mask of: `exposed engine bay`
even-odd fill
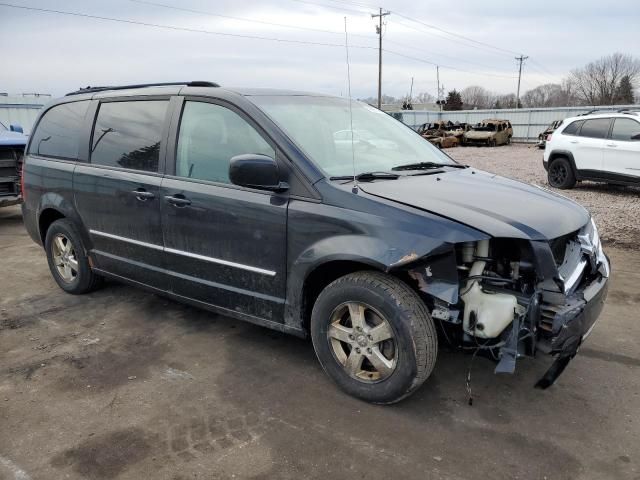
[[[553,383],[576,353],[582,341],[591,331],[606,298],[609,263],[603,252],[595,224],[591,221],[580,230],[549,241],[537,241],[496,238],[456,244],[452,250],[435,255],[418,267],[413,266],[408,272],[425,296],[427,303],[431,302],[432,316],[440,325],[445,339],[454,346],[487,356],[497,362],[495,373],[514,373],[518,357],[535,357],[538,351],[555,355],[555,362],[535,386],[545,389]]]

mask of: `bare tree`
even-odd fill
[[[436,99],[434,96],[427,92],[421,92],[413,97],[413,102],[417,104],[419,104],[434,103]]]
[[[591,105],[606,105],[615,103],[620,83],[623,77],[627,77],[632,85],[636,82],[640,74],[640,61],[629,54],[615,53],[592,62],[580,69],[573,70],[570,74],[569,79],[575,90],[578,97],[584,102]]]
[[[475,85],[464,88],[460,93],[466,109],[474,109],[476,108],[481,109],[490,108],[493,103],[494,94],[485,89],[484,87]]]
[[[533,108],[542,107],[549,107],[562,106],[563,96],[562,86],[554,83],[550,83],[548,84],[544,84],[526,92],[522,97],[522,102],[525,107]]]
[[[493,108],[499,109],[512,108],[516,108],[516,95],[512,93],[501,95],[497,96],[493,106]]]

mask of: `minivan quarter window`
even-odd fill
[[[606,138],[608,134],[611,122],[611,118],[597,118],[595,119],[590,119],[585,121],[580,131],[580,136],[584,137],[597,138]]]
[[[615,118],[614,124],[611,135],[611,139],[622,141],[640,141],[640,122],[631,119],[623,118]]]
[[[215,104],[195,101],[185,101],[179,132],[176,156],[176,176],[223,183],[230,183],[228,174],[230,161],[232,157],[243,154],[263,154],[275,159],[275,150],[248,122],[235,112],[223,106]]]
[[[158,172],[160,146],[162,137],[163,126],[169,101],[165,100],[139,100],[133,101],[104,102],[100,105],[93,133],[91,148],[91,164],[154,172]]]
[[[76,160],[78,156],[78,147],[84,119],[90,101],[79,101],[54,106],[45,113],[39,122],[30,142],[29,154],[71,160]]]

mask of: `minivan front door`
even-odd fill
[[[77,164],[74,174],[74,194],[76,206],[84,224],[88,228],[93,247],[90,253],[97,269],[164,290],[168,287],[167,276],[162,273],[163,261],[163,243],[160,220],[161,184],[163,167],[161,163],[164,139],[168,128],[168,100],[103,101],[99,106],[91,143],[90,164]]]
[[[176,147],[169,155],[167,174],[162,183],[161,194],[162,199],[161,210],[164,238],[166,266],[171,276],[171,290],[176,294],[202,302],[259,322],[282,322],[284,306],[286,271],[286,228],[288,195],[239,187],[230,183],[228,175],[230,158],[237,155],[255,153],[276,157],[275,148],[250,122],[248,118],[230,106],[202,101],[185,100],[178,124],[178,110],[174,117],[176,126],[171,137],[177,136]]]

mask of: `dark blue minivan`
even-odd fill
[[[375,403],[394,403],[412,393],[430,376],[441,341],[494,358],[497,372],[514,372],[517,358],[543,352],[555,356],[555,362],[537,385],[544,388],[552,384],[593,328],[607,294],[609,264],[590,213],[572,201],[548,191],[459,164],[389,115],[360,102],[316,94],[269,90],[224,89],[211,82],[182,83],[90,88],[74,92],[46,107],[39,116],[27,148],[23,180],[23,220],[32,238],[44,247],[54,280],[66,292],[79,295],[99,286],[103,278],[114,279],[229,316],[311,339],[319,360],[328,375],[347,393]]]

